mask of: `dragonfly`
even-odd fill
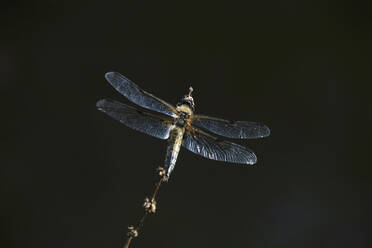
[[[181,98],[180,102],[174,106],[159,98],[143,90],[128,78],[117,72],[109,72],[105,74],[106,80],[121,94],[136,105],[135,107],[107,98],[99,100],[96,104],[98,109],[114,119],[135,130],[160,139],[167,140],[167,147],[163,169],[164,167],[166,173],[165,178],[167,182],[175,166],[181,146],[194,153],[203,157],[214,160],[232,163],[253,165],[257,162],[257,158],[253,151],[248,148],[221,138],[222,137],[234,139],[253,139],[266,137],[270,135],[270,129],[265,125],[259,122],[241,121],[233,121],[202,115],[195,114],[195,104],[192,95],[192,87],[189,88],[188,94]]]

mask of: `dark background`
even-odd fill
[[[141,205],[145,196],[150,194],[156,179],[155,170],[164,160],[166,143],[129,129],[96,110],[95,103],[99,98],[108,97],[128,103],[104,79],[104,72],[115,70],[127,76],[146,90],[174,104],[186,93],[189,85],[193,86],[197,112],[223,118],[262,121],[271,128],[272,136],[259,140],[236,141],[253,149],[258,157],[258,165],[251,167],[226,164],[205,159],[182,149],[175,169],[168,183],[161,188],[157,214],[149,219],[132,247],[370,247],[369,218],[372,171],[367,153],[369,149],[370,93],[371,74],[371,12],[369,7],[356,1],[256,1],[245,4],[206,2],[145,3],[141,1],[12,1],[2,2],[0,15],[1,131],[1,203],[1,247],[122,247],[128,225],[135,224],[142,213]]]

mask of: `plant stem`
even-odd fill
[[[156,209],[156,197],[159,191],[162,182],[166,181],[166,176],[164,168],[158,167],[158,172],[160,176],[161,177],[159,181],[156,185],[153,193],[151,199],[148,199],[146,196],[143,206],[145,208],[145,212],[144,214],[138,223],[136,227],[130,226],[128,227],[129,231],[127,234],[128,238],[124,246],[124,248],[129,248],[130,244],[133,239],[139,235],[139,230],[143,227],[146,217],[151,213],[155,213]]]

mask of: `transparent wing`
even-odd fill
[[[134,103],[144,108],[152,110],[170,116],[174,117],[178,116],[177,111],[172,105],[139,88],[137,85],[127,78],[119,73],[115,72],[109,72],[105,74],[106,80],[120,93]]]
[[[172,118],[163,118],[147,113],[141,111],[135,108],[110,99],[103,99],[98,101],[96,105],[99,110],[105,113],[111,117],[119,121],[125,125],[136,130],[161,139],[166,139],[169,137],[169,133],[171,129],[172,123]]]
[[[234,163],[247,164],[255,164],[257,160],[256,156],[252,151],[247,148],[231,142],[221,140],[200,130],[194,128],[188,127],[186,130],[185,135],[183,141],[183,146],[192,152],[209,159],[228,162]]]
[[[222,119],[207,116],[199,115],[193,115],[191,123],[195,126],[207,130],[219,135],[230,138],[249,139],[262,138],[270,135],[270,129],[265,125],[261,123],[244,121],[230,121]]]

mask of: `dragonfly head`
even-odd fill
[[[190,85],[189,89],[189,93],[183,97],[179,103],[178,102],[177,106],[184,105],[186,105],[190,107],[193,111],[195,107],[195,106],[193,97],[191,96],[193,89]]]

